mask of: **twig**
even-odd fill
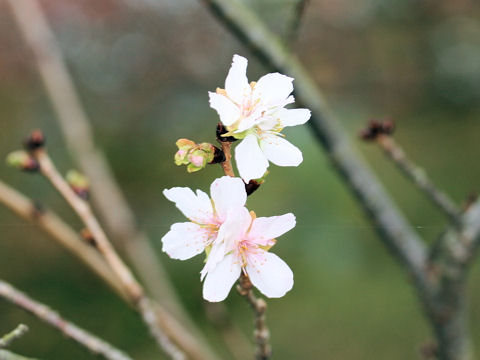
[[[32,314],[44,322],[50,325],[58,330],[67,337],[75,341],[95,354],[101,355],[110,360],[132,360],[129,356],[102,340],[65,319],[47,306],[34,300],[4,281],[0,279],[0,296],[6,300]]]
[[[28,357],[25,357],[11,352],[6,350],[0,350],[0,360],[39,360],[37,359],[32,358]]]
[[[287,35],[287,39],[290,43],[293,42],[298,35],[298,31],[301,23],[302,17],[304,16],[305,12],[306,9],[310,1],[311,0],[297,0],[297,3],[295,4],[294,9],[292,13],[292,18],[288,31]]]
[[[254,310],[255,318],[255,328],[254,335],[257,347],[256,360],[266,360],[270,359],[272,351],[269,341],[270,333],[266,323],[266,313],[267,305],[264,300],[255,296],[252,290],[253,286],[248,277],[242,274],[239,280],[239,284],[237,287],[239,294],[243,296]]]
[[[141,278],[155,298],[186,325],[182,324],[172,317],[170,319],[181,331],[175,335],[177,343],[181,343],[192,359],[203,360],[213,360],[217,357],[182,305],[168,276],[155,255],[155,251],[145,233],[138,230],[134,215],[123,194],[104,155],[95,145],[93,133],[89,120],[84,110],[54,34],[42,9],[37,0],[7,0],[12,9],[18,26],[28,46],[32,49],[35,61],[50,100],[57,115],[57,119],[69,150],[91,182],[92,199],[113,238],[119,240],[126,254]]]
[[[14,341],[19,338],[23,336],[29,329],[26,325],[22,324],[19,324],[14,330],[0,338],[0,349],[7,347]]]
[[[242,274],[239,279],[239,284],[237,287],[239,294],[243,296],[251,306],[254,311],[255,317],[255,326],[254,337],[257,345],[256,360],[267,360],[270,358],[272,350],[269,341],[270,333],[266,323],[266,314],[267,304],[265,300],[256,298],[252,290],[253,286],[248,277],[244,274]],[[225,155],[225,159],[221,164],[224,171],[225,175],[235,177],[231,162],[231,141],[221,141],[222,149]]]
[[[429,285],[424,270],[426,265],[427,253],[425,246],[366,163],[353,146],[346,132],[330,113],[322,94],[296,58],[287,51],[282,43],[249,8],[235,0],[201,0],[223,24],[233,32],[243,44],[250,48],[255,55],[268,67],[291,76],[295,78],[296,96],[297,102],[312,110],[312,117],[309,123],[314,134],[329,156],[336,169],[346,183],[358,198],[365,211],[370,215],[385,244],[400,261],[411,275],[417,288],[422,295],[429,291]]]
[[[459,222],[459,214],[460,212],[456,205],[447,194],[440,190],[435,185],[430,179],[424,170],[412,162],[406,155],[403,150],[395,141],[391,136],[381,134],[376,137],[376,142],[390,159],[392,159],[397,166],[405,176],[411,180],[417,187],[425,193],[428,197],[439,209],[443,211],[452,222],[457,223]]]
[[[44,209],[40,211],[36,205],[27,198],[4,184],[0,182],[0,203],[3,203],[15,213],[21,217],[36,224],[46,233],[56,240],[74,255],[80,258],[85,264],[114,290],[114,292],[130,305],[132,305],[117,277],[113,275],[111,270],[97,251],[82,242],[73,229],[72,229],[52,212]],[[198,340],[188,333],[182,325],[165,309],[161,305],[154,303],[155,313],[166,333],[188,352],[189,357],[193,359],[198,358],[202,358],[200,353],[195,358],[195,351],[198,347]]]
[[[95,249],[85,243],[72,228],[51,211],[40,207],[29,199],[4,183],[0,181],[0,202],[20,217],[35,224],[44,232],[49,235],[61,245],[78,258],[98,275],[102,279],[116,292],[122,297],[126,296],[125,292],[120,284],[118,279],[112,272],[103,259]]]
[[[109,265],[112,270],[118,277],[132,304],[142,316],[145,323],[149,328],[151,334],[161,348],[173,359],[185,359],[185,354],[173,344],[161,328],[159,323],[155,318],[155,312],[150,301],[147,297],[142,287],[135,278],[130,270],[118,255],[108,239],[100,224],[95,217],[88,203],[84,200],[77,196],[57,170],[44,148],[40,147],[32,151],[32,154],[38,162],[40,166],[40,171],[51,183],[54,187],[64,198],[76,213],[90,232],[95,240],[96,247]]]

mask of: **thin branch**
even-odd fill
[[[292,43],[296,39],[298,35],[298,31],[303,17],[305,13],[306,9],[310,2],[310,0],[297,0],[297,1],[292,12],[292,19],[290,25],[288,29],[287,38],[288,42]]]
[[[71,253],[77,257],[112,288],[116,293],[125,298],[126,294],[119,282],[118,278],[113,273],[99,254],[97,250],[86,244],[72,228],[51,211],[43,208],[6,184],[0,181],[0,202],[20,217],[36,225],[45,233],[50,236]]]
[[[132,360],[129,356],[106,342],[70,322],[54,311],[47,306],[34,300],[4,281],[0,279],[0,297],[30,313],[61,332],[65,336],[75,341],[95,354],[101,355],[110,360]]]
[[[109,265],[112,270],[118,277],[131,302],[141,315],[145,323],[149,328],[151,334],[161,348],[173,359],[185,359],[185,354],[173,344],[161,328],[155,317],[155,312],[151,302],[147,297],[142,287],[135,278],[129,268],[118,255],[106,235],[93,213],[88,203],[77,195],[70,187],[58,171],[43,147],[33,150],[32,154],[38,162],[40,166],[40,171],[50,182],[54,187],[64,198],[82,221],[93,237],[95,241],[97,249]]]
[[[255,296],[252,290],[253,285],[248,277],[242,274],[239,280],[239,284],[237,287],[238,292],[245,298],[252,308],[254,312],[255,318],[254,322],[255,326],[254,336],[257,348],[256,355],[255,354],[256,360],[266,360],[270,359],[272,351],[269,341],[270,333],[266,323],[266,317],[267,303],[262,299]]]
[[[66,143],[71,153],[91,182],[92,199],[113,238],[119,241],[124,251],[147,287],[157,300],[182,321],[170,320],[176,322],[175,327],[181,328],[177,341],[189,346],[187,350],[191,359],[204,360],[215,360],[217,357],[182,305],[164,269],[156,256],[156,252],[146,234],[138,230],[134,214],[124,196],[103,153],[95,145],[93,131],[87,115],[83,108],[59,46],[42,8],[36,0],[8,0],[18,26],[27,44],[33,50],[33,57],[54,110]]]
[[[286,74],[295,78],[295,91],[297,102],[313,111],[309,123],[312,131],[329,156],[336,169],[348,186],[358,198],[365,211],[370,215],[385,244],[413,277],[414,282],[422,297],[429,291],[429,284],[424,271],[426,263],[427,252],[422,240],[407,221],[394,202],[351,142],[346,132],[331,114],[322,94],[298,60],[288,52],[278,37],[271,33],[259,18],[243,4],[235,0],[201,0],[222,23],[245,45],[269,68]]]
[[[44,209],[39,210],[37,205],[21,194],[1,182],[0,183],[0,203],[3,203],[15,213],[21,217],[37,225],[42,230],[49,235],[74,255],[84,262],[86,266],[95,273],[115,291],[115,293],[130,305],[132,305],[117,277],[113,275],[111,270],[97,251],[84,243],[72,229],[52,212]],[[165,309],[160,304],[154,303],[155,311],[158,320],[169,337],[175,340],[188,354],[191,359],[202,359],[201,355],[194,352],[198,349],[198,340],[188,333],[182,325]]]
[[[402,148],[399,146],[391,136],[382,134],[376,137],[376,142],[382,149],[387,156],[394,162],[404,175],[408,178],[421,190],[425,193],[428,197],[452,222],[457,223],[460,221],[459,216],[460,212],[453,200],[445,193],[436,187],[434,183],[430,179],[424,170],[411,161],[406,155]]]
[[[14,341],[18,339],[24,335],[29,329],[26,325],[22,324],[19,324],[14,330],[0,338],[0,349],[7,347]]]
[[[0,360],[39,360],[34,358],[26,357],[22,356],[6,350],[0,350]]]
[[[255,354],[256,360],[268,360],[271,356],[272,349],[269,342],[270,334],[266,321],[266,314],[267,304],[265,300],[256,298],[252,290],[253,286],[248,276],[242,273],[239,279],[239,284],[237,287],[239,294],[243,296],[251,306],[254,312],[255,318],[255,327],[254,336],[257,347],[256,356]],[[236,177],[231,163],[231,147],[232,143],[229,141],[222,141],[220,140],[225,157],[225,159],[221,164],[226,176]]]

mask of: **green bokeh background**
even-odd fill
[[[189,186],[206,190],[213,179],[223,174],[218,166],[191,175],[173,164],[174,142],[181,137],[213,142],[217,116],[208,106],[208,91],[222,86],[234,52],[249,57],[248,77],[254,81],[266,72],[250,53],[216,22],[199,2],[187,0],[148,0],[60,1],[43,1],[94,129],[96,140],[105,152],[141,226],[150,235],[160,261],[166,266],[185,306],[225,359],[230,357],[214,328],[206,319],[199,278],[202,260],[174,261],[161,252],[160,240],[173,222],[183,221],[182,215],[162,196],[162,189],[174,186]],[[422,165],[439,187],[445,190],[460,204],[480,186],[479,146],[480,120],[480,6],[476,1],[311,0],[291,47],[323,90],[337,118],[354,138],[370,117],[392,117],[397,123],[396,139],[416,162]],[[287,138],[303,150],[304,161],[299,168],[272,167],[267,182],[248,200],[248,207],[262,217],[292,212],[297,216],[297,227],[280,239],[274,251],[290,265],[295,274],[295,288],[283,298],[269,301],[268,323],[271,329],[275,359],[299,359],[398,360],[419,358],[419,347],[432,338],[407,277],[380,242],[375,230],[329,163],[307,126],[286,129]],[[37,230],[0,206],[0,277],[60,311],[68,318],[128,351],[135,359],[158,359],[156,349],[136,315],[75,259]],[[17,148],[30,129],[41,128],[47,133],[50,153],[64,173],[75,165],[66,149],[31,55],[20,36],[6,4],[0,3],[0,157]],[[425,242],[432,242],[447,225],[443,215],[388,162],[374,145],[354,141]],[[91,355],[32,317],[0,301],[0,335],[24,321],[32,331],[11,348],[23,354],[45,359],[91,359]],[[0,179],[61,213],[77,230],[82,228],[78,220],[40,176],[20,173],[0,164]],[[244,0],[281,36],[287,40],[295,0]],[[469,282],[470,327],[480,355],[480,274],[476,265]],[[234,292],[225,302],[233,319],[248,338],[252,331],[251,310]]]

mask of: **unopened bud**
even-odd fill
[[[395,129],[395,123],[391,120],[380,121],[378,120],[370,120],[370,121],[367,127],[361,131],[359,135],[363,140],[367,141],[371,141],[375,140],[380,135],[392,135]]]
[[[33,130],[24,142],[24,146],[26,150],[30,151],[34,151],[40,148],[44,147],[46,140],[44,135],[42,131],[40,130]]]
[[[15,151],[7,155],[6,161],[8,165],[17,169],[28,172],[37,172],[39,169],[39,165],[37,161],[29,154],[26,151],[20,150],[19,151]]]
[[[187,165],[187,172],[195,172],[201,170],[208,164],[220,162],[219,160],[224,161],[224,156],[222,151],[209,143],[203,143],[197,144],[190,140],[186,139],[181,139],[176,142],[177,147],[179,148],[174,157],[176,165]]]
[[[70,170],[66,176],[66,180],[74,192],[81,198],[87,201],[89,196],[89,191],[90,185],[87,177],[79,172],[75,170]]]

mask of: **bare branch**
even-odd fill
[[[44,322],[55,328],[67,337],[75,341],[95,354],[101,355],[110,360],[132,360],[129,356],[114,347],[106,342],[79,327],[63,318],[57,313],[45,305],[34,300],[2,280],[0,280],[0,296],[6,300],[32,314]]]
[[[456,205],[447,194],[438,189],[428,176],[425,171],[410,160],[406,155],[403,150],[390,135],[380,135],[375,138],[377,144],[381,147],[387,156],[394,162],[404,175],[408,178],[421,190],[425,193],[428,197],[452,222],[457,223],[460,221],[459,216],[460,212]]]
[[[31,153],[38,162],[40,166],[40,171],[63,197],[79,217],[95,239],[96,247],[119,279],[132,304],[142,316],[145,323],[149,328],[151,334],[161,348],[173,359],[180,360],[185,358],[183,352],[172,343],[161,327],[155,316],[155,312],[151,302],[147,297],[142,287],[135,278],[129,268],[118,255],[106,235],[93,213],[89,204],[75,193],[58,171],[43,147],[39,147]]]
[[[0,201],[18,215],[23,218],[37,225],[41,229],[83,262],[116,292],[127,304],[132,305],[117,277],[113,274],[111,270],[97,251],[84,243],[72,229],[52,212],[44,209],[39,210],[37,205],[21,194],[1,182],[0,183]],[[191,335],[170,313],[160,305],[155,303],[154,308],[157,318],[169,336],[184,349],[192,359],[204,359],[201,354],[196,353],[198,350],[198,340]]]
[[[166,272],[161,265],[146,234],[138,230],[135,217],[124,196],[103,153],[95,145],[93,131],[75,88],[54,34],[42,9],[37,0],[7,0],[13,11],[18,26],[28,45],[31,49],[42,80],[57,117],[55,118],[59,124],[69,150],[91,182],[92,199],[113,238],[119,241],[126,255],[132,263],[144,283],[156,299],[184,323],[188,328],[175,321],[184,335],[180,340],[190,346],[189,356],[198,360],[213,360],[218,358],[182,306]]]
[[[297,0],[292,13],[292,19],[288,30],[287,36],[289,43],[293,42],[297,37],[299,28],[307,7],[309,4],[310,0]]]
[[[288,52],[277,37],[269,31],[259,18],[245,6],[236,0],[201,0],[221,22],[225,24],[243,44],[249,47],[254,54],[269,68],[289,75],[295,78],[297,102],[312,110],[312,118],[309,122],[312,131],[324,148],[336,169],[349,187],[358,198],[364,209],[371,217],[377,230],[381,234],[385,244],[412,275],[417,288],[422,292],[428,291],[428,279],[426,279],[424,270],[426,263],[426,248],[422,241],[409,224],[398,208],[366,163],[359,155],[358,150],[354,148],[346,132],[330,113],[322,94],[296,58]]]
[[[44,232],[50,236],[71,253],[77,257],[112,288],[116,292],[122,297],[126,296],[124,291],[117,278],[96,250],[84,242],[72,228],[51,211],[41,208],[31,200],[7,185],[0,181],[0,202],[20,217],[35,224]]]
[[[257,348],[256,356],[256,360],[266,360],[270,359],[272,352],[269,340],[270,338],[270,332],[266,323],[266,313],[267,305],[264,300],[255,296],[252,289],[253,286],[248,277],[242,274],[239,280],[239,284],[237,287],[239,294],[243,296],[254,310],[255,320],[255,327],[254,336]]]
[[[19,324],[14,330],[0,338],[0,349],[7,347],[14,341],[19,338],[23,336],[29,329],[26,325],[22,324]]]

